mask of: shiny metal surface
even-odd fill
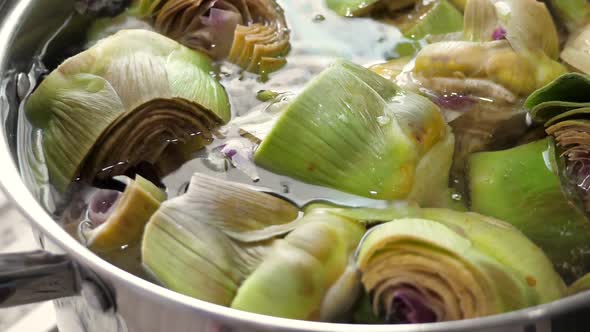
[[[550,322],[552,317],[590,305],[590,292],[545,305],[502,315],[473,320],[412,326],[408,325],[372,326],[350,325],[295,321],[247,313],[215,305],[184,296],[153,284],[112,266],[95,255],[71,237],[55,223],[29,191],[20,176],[15,161],[16,92],[15,79],[20,72],[28,72],[32,56],[45,38],[62,22],[72,5],[71,1],[61,0],[7,0],[0,3],[0,67],[7,96],[0,98],[3,124],[0,137],[0,184],[37,229],[47,237],[46,248],[52,251],[67,253],[81,265],[94,272],[112,293],[113,306],[106,309],[96,303],[97,290],[91,280],[83,285],[82,295],[56,301],[60,331],[65,332],[93,331],[110,332],[158,332],[163,331],[186,332],[190,331],[209,332],[312,332],[452,332],[456,331],[485,332],[553,332]]]

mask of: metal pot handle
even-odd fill
[[[32,252],[5,254],[0,255],[0,308],[45,301],[79,294],[81,290],[81,282],[80,271],[74,262],[67,255],[58,255],[43,251],[33,251]]]

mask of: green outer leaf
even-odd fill
[[[427,9],[425,13],[419,11],[418,14],[419,19],[413,19],[412,22],[408,22],[408,26],[404,25],[401,29],[405,37],[419,40],[429,35],[443,34],[455,32],[463,30],[463,15],[457,8],[445,0],[438,0]]]
[[[571,278],[590,268],[590,258],[582,253],[590,248],[590,224],[582,214],[569,203],[562,189],[560,179],[556,173],[557,167],[554,157],[554,146],[547,140],[542,140],[504,151],[476,153],[469,159],[469,184],[472,210],[490,216],[507,221],[520,230],[544,250],[559,271]]]
[[[573,295],[590,290],[590,274],[586,274],[571,285],[568,289],[568,295]]]
[[[420,155],[425,153],[445,135],[446,127],[436,106],[424,98],[411,93],[402,92],[395,84],[364,68],[345,61],[339,61],[314,79],[306,88],[288,107],[257,151],[255,157],[256,163],[274,172],[291,176],[306,182],[330,187],[363,196],[385,199],[405,198],[411,192],[415,169]],[[386,123],[379,124],[379,117],[386,118]]]
[[[333,11],[342,16],[361,16],[365,14],[369,11],[371,7],[381,0],[326,0],[326,3],[329,9],[333,10]]]
[[[81,74],[65,75],[58,71],[47,77],[35,92],[30,97],[25,107],[26,114],[33,125],[43,128],[43,149],[51,180],[58,190],[64,191],[76,174],[79,167],[101,133],[124,111],[124,107],[120,99],[109,83],[101,77],[89,74]],[[76,116],[81,112],[85,112],[85,116]]]
[[[525,107],[531,110],[530,113],[533,119],[539,122],[544,123],[553,117],[563,112],[563,108],[570,109],[578,107],[589,106],[590,100],[588,93],[590,90],[590,78],[584,75],[576,73],[568,73],[557,78],[545,86],[539,89],[530,95],[525,102]]]
[[[329,290],[345,271],[350,258],[357,246],[364,232],[364,227],[352,220],[321,212],[309,214],[303,218],[309,219],[306,223],[291,233],[283,240],[277,241],[271,252],[257,269],[242,285],[232,303],[231,307],[242,310],[279,317],[298,319],[312,319],[321,317],[320,309],[324,298]]]

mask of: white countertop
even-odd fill
[[[46,302],[38,304],[25,305],[7,309],[0,309],[0,331],[9,332],[54,332],[58,330],[55,327],[55,311],[52,302]],[[0,190],[0,253],[11,253],[38,249],[39,247],[35,241],[32,229],[22,215],[8,203],[4,195]]]

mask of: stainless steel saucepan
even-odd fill
[[[590,332],[590,296],[590,292],[541,306],[497,316],[463,321],[417,325],[370,326],[320,323],[282,319],[243,312],[215,305],[187,297],[141,279],[115,267],[96,256],[64,231],[44,209],[27,187],[18,166],[17,139],[19,132],[19,101],[34,83],[35,55],[47,47],[46,43],[60,28],[72,12],[73,4],[71,0],[0,0],[0,70],[2,77],[0,84],[0,111],[2,122],[0,129],[0,184],[30,222],[39,236],[39,242],[45,251],[0,256],[0,307],[4,307],[51,299],[55,300],[59,329],[63,332],[190,332],[394,332],[577,332]]]

